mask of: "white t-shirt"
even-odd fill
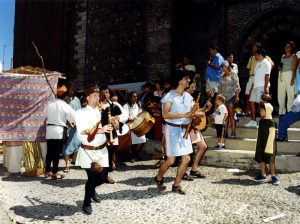
[[[226,106],[223,104],[222,104],[218,106],[215,112],[215,124],[223,124],[223,121],[225,114],[229,114],[228,113]]]
[[[268,74],[270,75],[271,73],[271,69],[272,67],[270,62],[269,62],[266,58],[261,61],[257,62],[255,69],[254,76],[254,88],[259,87],[263,87],[265,82],[265,75]],[[270,82],[269,81],[268,86],[270,86]]]

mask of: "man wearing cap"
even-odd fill
[[[45,178],[60,179],[64,177],[62,174],[57,173],[58,169],[59,157],[62,151],[66,136],[67,124],[66,126],[67,120],[71,124],[75,122],[75,112],[64,100],[67,96],[67,89],[64,85],[57,89],[57,96],[58,98],[49,102],[45,109],[46,113],[46,131],[47,147],[46,162],[45,175],[44,173]],[[52,168],[50,167],[52,162]]]
[[[79,149],[75,165],[80,166],[85,169],[87,173],[88,179],[85,186],[85,194],[84,198],[83,211],[87,214],[92,214],[91,202],[92,198],[96,203],[100,202],[99,198],[95,190],[96,187],[104,183],[107,179],[108,169],[109,165],[108,152],[106,145],[106,138],[105,133],[112,130],[111,125],[102,126],[101,121],[101,107],[99,103],[100,97],[100,88],[96,85],[89,85],[85,90],[85,98],[87,102],[87,106],[77,111],[75,120],[77,125],[78,137],[81,142],[81,146]],[[92,169],[91,165],[92,161],[100,165],[101,169],[97,173]]]

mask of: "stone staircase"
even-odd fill
[[[205,165],[244,169],[259,169],[259,164],[254,159],[257,132],[257,128],[244,128],[243,124],[249,122],[250,118],[243,118],[238,122],[236,131],[237,137],[236,139],[227,138],[225,144],[227,149],[223,150],[214,150],[213,148],[218,142],[215,129],[208,127],[206,131],[202,133],[209,148],[206,153],[201,163]],[[289,142],[277,142],[277,148],[276,165],[276,169],[285,172],[296,172],[300,171],[300,157],[295,155],[300,152],[300,121],[298,121],[288,129],[288,134]],[[161,150],[161,141],[149,140],[144,148],[147,154],[151,154],[153,158],[159,158]],[[278,124],[278,120],[276,117],[275,119]]]

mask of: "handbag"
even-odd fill
[[[97,174],[101,172],[102,172],[103,168],[99,163],[93,161],[89,154],[87,153],[85,149],[84,150],[88,156],[91,160],[92,161],[91,164],[91,168],[90,168],[93,172]]]

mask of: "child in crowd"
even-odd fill
[[[273,185],[279,185],[279,179],[275,175],[275,157],[277,149],[277,146],[275,138],[276,134],[275,134],[277,126],[276,122],[272,118],[272,114],[273,108],[270,103],[260,103],[260,114],[262,119],[260,120],[259,124],[257,140],[255,156],[255,160],[261,164],[261,172],[254,180],[257,182],[267,182],[266,171],[266,164],[269,164],[271,175],[271,180]]]
[[[225,141],[224,134],[226,122],[228,114],[228,112],[226,106],[224,105],[225,99],[226,98],[222,95],[218,95],[216,96],[216,100],[215,102],[217,107],[215,113],[215,126],[217,134],[218,139],[219,137],[219,142],[215,149],[224,149],[225,147]]]

